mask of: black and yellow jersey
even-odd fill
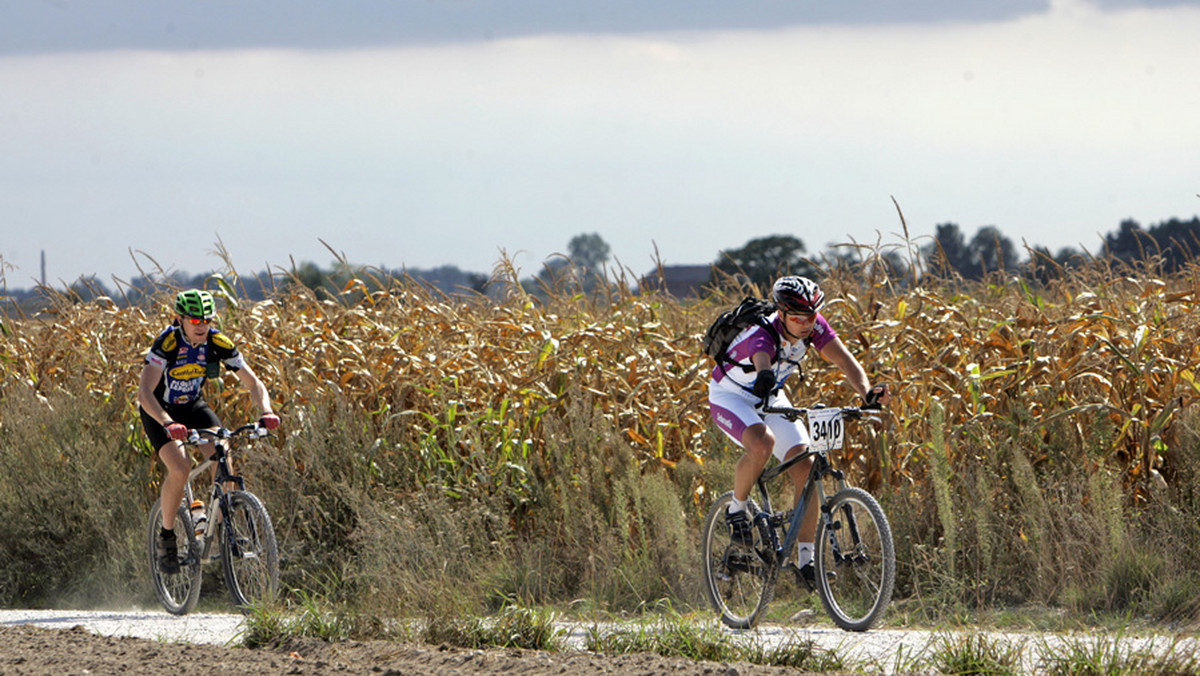
[[[199,346],[193,346],[186,341],[179,326],[174,324],[166,329],[157,337],[145,358],[145,363],[159,365],[163,370],[163,380],[156,385],[154,394],[160,403],[171,406],[189,406],[202,399],[201,389],[206,379],[219,376],[221,363],[234,372],[246,366],[243,358],[230,338],[211,326],[206,342]]]

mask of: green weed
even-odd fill
[[[1003,639],[986,636],[980,633],[972,632],[961,635],[955,634],[943,634],[935,638],[927,661],[944,674],[983,676],[1006,676],[1021,673],[1023,646],[1019,644],[1013,644]]]
[[[1200,674],[1200,660],[1193,645],[1187,646],[1174,639],[1165,646],[1158,645],[1152,640],[1136,645],[1118,636],[1076,636],[1059,643],[1041,642],[1042,672],[1050,676],[1112,676],[1127,675],[1150,676],[1182,676]]]

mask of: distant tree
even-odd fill
[[[462,293],[465,289],[480,293],[484,292],[490,280],[488,276],[479,273],[465,272],[453,265],[445,265],[439,267],[425,270],[417,269],[408,270],[403,273],[417,280],[430,285],[447,294]]]
[[[1006,237],[994,226],[986,226],[979,229],[971,241],[969,248],[971,261],[974,268],[973,272],[976,279],[981,279],[990,273],[1006,270],[1012,270],[1017,267],[1019,259],[1012,241]]]
[[[314,263],[305,260],[293,273],[294,280],[314,291],[318,298],[329,298],[334,291],[329,274]],[[285,284],[294,283],[290,278]]]
[[[971,267],[969,252],[965,239],[958,225],[954,223],[946,223],[936,226],[934,242],[922,248],[922,253],[926,262],[926,267],[932,274],[940,276],[948,276],[955,273],[962,274]]]
[[[1105,235],[1104,246],[1107,255],[1112,258],[1125,263],[1133,263],[1137,261],[1145,261],[1148,253],[1153,254],[1157,247],[1153,239],[1141,226],[1138,222],[1132,219],[1126,219],[1120,223],[1116,232]]]
[[[1200,255],[1200,216],[1195,216],[1189,221],[1183,221],[1173,218],[1169,221],[1151,227],[1150,231],[1163,248],[1171,270],[1181,270],[1186,264]]]
[[[1079,268],[1086,264],[1087,260],[1079,250],[1069,247],[1061,248],[1057,254],[1052,254],[1049,249],[1043,246],[1037,246],[1032,249],[1031,257],[1025,268],[1025,276],[1034,280],[1044,285],[1053,280],[1062,278],[1067,271]]]
[[[1121,223],[1117,233],[1105,236],[1105,249],[1109,256],[1126,263],[1142,262],[1146,263],[1155,262],[1160,265],[1164,273],[1176,272],[1184,267],[1200,253],[1200,217],[1195,217],[1190,221],[1171,219],[1144,230],[1135,220],[1127,219]]]
[[[603,266],[608,260],[611,248],[598,233],[578,234],[568,242],[568,257],[556,256],[549,259],[538,274],[538,279],[550,286],[574,285],[587,292],[606,282]]]
[[[947,223],[938,226],[934,242],[921,249],[931,274],[944,276],[957,274],[967,279],[978,280],[995,271],[1016,269],[1020,261],[1012,241],[1006,237],[994,225],[980,228],[968,244],[957,224]]]
[[[109,296],[110,294],[105,284],[94,275],[85,277],[81,277],[71,284],[67,289],[67,296],[75,302],[89,302],[97,298],[102,297]]]
[[[714,264],[716,269],[731,275],[743,275],[751,282],[761,287],[769,287],[779,276],[792,274],[816,277],[816,269],[804,259],[805,246],[801,240],[791,235],[775,235],[750,240],[740,249],[721,250]]]
[[[610,253],[610,247],[598,233],[575,235],[568,244],[569,256],[573,264],[589,272],[594,273],[600,271],[603,265],[608,261]]]

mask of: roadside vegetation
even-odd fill
[[[499,624],[510,634],[538,634],[544,607],[577,618],[635,616],[664,607],[704,615],[696,531],[711,499],[729,489],[736,452],[708,425],[705,362],[698,339],[713,316],[751,290],[729,278],[701,300],[630,292],[625,286],[557,287],[532,296],[502,261],[493,283],[513,282],[505,299],[444,295],[419,284],[360,270],[338,294],[317,295],[301,284],[283,284],[269,301],[245,301],[232,274],[207,282],[222,300],[221,327],[235,338],[270,389],[284,420],[279,438],[243,450],[236,465],[271,511],[281,546],[284,605],[251,615],[258,644],[285,630],[328,638],[421,637],[406,627],[423,626],[428,641],[506,644],[489,632]],[[988,621],[1025,629],[1048,621],[1060,629],[1132,624],[1174,634],[1193,630],[1200,615],[1200,384],[1200,265],[1168,275],[1101,260],[1046,274],[1044,284],[996,272],[982,282],[920,275],[914,265],[895,277],[880,252],[861,248],[861,260],[839,259],[820,268],[831,321],[874,378],[897,388],[885,426],[865,427],[838,465],[881,500],[896,535],[898,577],[885,626],[961,626]],[[60,295],[38,315],[0,318],[0,606],[153,604],[143,540],[145,513],[157,494],[158,473],[138,421],[134,396],[143,353],[166,322],[173,289],[163,288],[147,303],[129,307]],[[970,638],[938,649],[946,659],[929,668],[953,670],[976,659],[1002,666],[1012,660],[1008,647]],[[852,393],[828,367],[813,359],[801,403],[849,404]],[[208,397],[229,425],[254,416],[242,390],[229,378],[209,385]],[[703,631],[681,636],[596,636],[596,645],[611,650],[673,639],[681,654],[711,639]],[[221,582],[205,580],[207,603],[225,609]],[[1117,660],[1120,655],[1081,655],[1082,649],[1061,656],[1063,662]],[[783,590],[777,612],[791,614],[806,604],[788,606]],[[835,664],[837,656],[819,655],[806,664]],[[1031,620],[1016,609],[1045,608]],[[547,646],[548,635],[520,645]]]

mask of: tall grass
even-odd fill
[[[662,599],[700,607],[697,526],[712,497],[728,489],[737,452],[707,423],[707,363],[697,347],[709,319],[747,290],[727,283],[701,301],[614,290],[598,295],[565,288],[535,298],[513,283],[505,299],[447,297],[412,282],[382,283],[364,269],[339,294],[318,296],[299,285],[281,283],[278,296],[260,304],[241,301],[233,274],[211,284],[224,301],[220,318],[271,390],[285,423],[274,443],[239,449],[236,464],[270,508],[281,541],[284,586],[370,618],[580,602],[608,610],[635,610]],[[1096,266],[1035,289],[1019,278],[997,277],[984,284],[901,285],[873,258],[862,268],[839,265],[823,271],[831,321],[874,378],[897,386],[886,428],[861,433],[837,460],[852,479],[880,497],[897,533],[897,607],[910,618],[1037,601],[1081,611],[1132,612],[1179,622],[1196,621],[1200,584],[1191,564],[1200,551],[1200,440],[1196,411],[1200,286],[1196,268],[1167,280]],[[143,520],[158,480],[135,415],[134,392],[143,353],[168,320],[166,292],[152,306],[121,308],[104,298],[82,305],[66,297],[37,317],[5,318],[0,340],[0,542],[0,604],[144,598]],[[853,401],[835,368],[810,361],[800,403]],[[231,424],[256,415],[234,377],[226,375],[208,392],[215,409]]]

